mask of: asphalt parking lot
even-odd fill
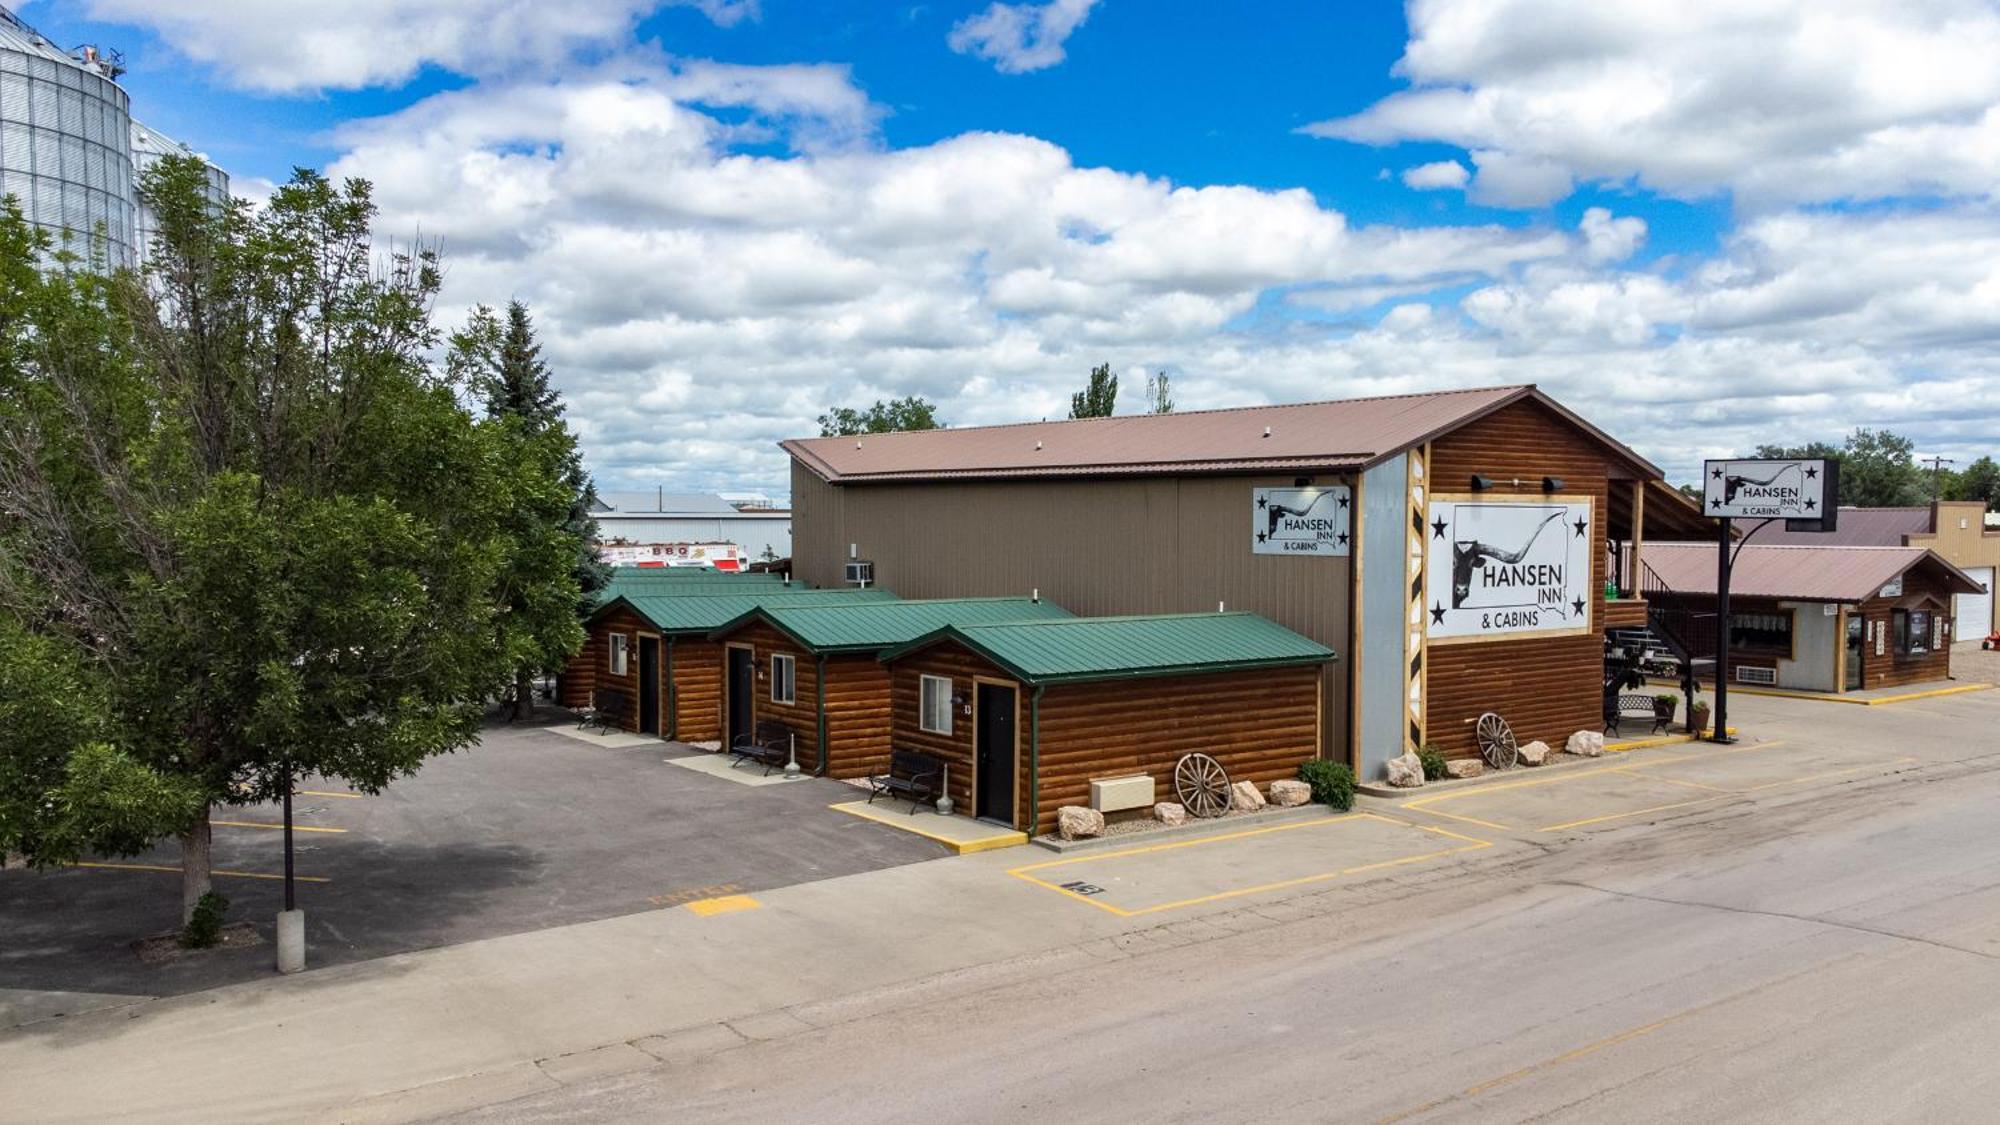
[[[308,920],[309,964],[317,967],[776,888],[948,855],[937,843],[828,809],[857,795],[853,787],[821,778],[751,787],[670,764],[701,752],[660,742],[572,737],[553,712],[541,726],[489,725],[479,746],[439,758],[379,796],[355,796],[337,784],[303,781],[294,803],[297,891]],[[131,948],[132,940],[173,930],[179,921],[178,850],[171,845],[109,866],[0,873],[0,911],[7,937],[0,945],[0,988],[162,995],[194,991],[271,972],[273,918],[282,903],[282,840],[275,806],[217,810],[214,836],[215,886],[230,899],[229,919],[253,922],[267,943],[143,965]]]

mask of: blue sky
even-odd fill
[[[213,156],[251,196],[301,163],[376,180],[385,235],[440,237],[453,270],[439,317],[518,296],[534,307],[596,472],[613,486],[784,487],[773,439],[807,431],[825,406],[921,392],[961,425],[1056,414],[1092,362],[1173,375],[1183,408],[1507,382],[1538,382],[1674,470],[1778,436],[1834,439],[1856,425],[1890,425],[1961,461],[2000,445],[2000,277],[1995,274],[2000,19],[1983,0],[1851,4],[1837,20],[1810,4],[1659,6],[1634,0],[1421,0],[1414,4],[1215,5],[1181,0],[889,5],[743,0],[437,0],[352,14],[313,0],[41,0],[19,11],[57,41],[123,49],[136,116]]]

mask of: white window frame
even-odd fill
[[[775,704],[791,705],[796,703],[796,662],[794,656],[782,654],[772,654],[770,670],[771,687],[769,700]],[[783,694],[779,693],[782,684]]]
[[[611,675],[620,677],[627,676],[629,669],[630,637],[622,633],[609,634],[608,645],[608,667]]]
[[[920,678],[919,702],[920,716],[920,729],[924,732],[950,736],[953,732],[952,680],[948,677],[923,674]]]

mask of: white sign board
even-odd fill
[[[1706,461],[1704,465],[1704,514],[1720,518],[1772,518],[1818,520],[1826,516],[1827,464],[1824,460],[1776,459]]]
[[[1592,583],[1593,506],[1590,499],[1565,497],[1479,498],[1434,498],[1429,508],[1428,633],[1432,639],[1493,639],[1511,636],[1589,631],[1594,590]]]
[[[1253,553],[1299,555],[1349,555],[1351,550],[1351,489],[1344,485],[1316,487],[1253,488]]]

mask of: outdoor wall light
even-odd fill
[[[1314,478],[1302,476],[1295,478],[1294,487],[1310,487],[1314,482]]]
[[[1543,476],[1542,481],[1542,488],[1544,492],[1551,493],[1557,492],[1564,488],[1565,482],[1562,478],[1551,476]]]
[[[1471,478],[1471,487],[1474,492],[1483,492],[1493,489],[1494,483],[1492,479],[1480,474],[1473,474]]]

